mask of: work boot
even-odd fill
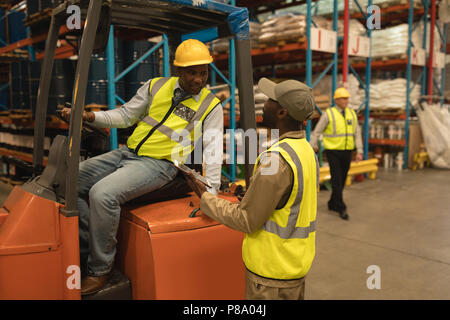
[[[345,210],[341,210],[339,213],[340,217],[345,220],[349,220],[349,216],[346,210],[344,209]]]
[[[86,276],[86,277],[82,279],[81,291],[81,295],[87,295],[95,293],[101,290],[105,285],[109,277],[110,273],[108,273],[108,274],[100,276]]]

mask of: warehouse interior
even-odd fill
[[[244,130],[254,125],[259,138],[256,149],[259,154],[273,143],[271,131],[263,121],[264,105],[269,98],[256,86],[263,76],[277,83],[290,79],[301,81],[312,89],[315,103],[314,114],[305,124],[305,137],[309,141],[319,120],[328,109],[336,105],[333,93],[344,86],[350,94],[348,105],[357,115],[362,137],[362,161],[355,161],[356,150],[345,182],[344,197],[350,219],[344,220],[327,206],[332,189],[330,168],[322,136],[316,154],[320,166],[317,199],[317,219],[315,257],[306,279],[305,300],[450,300],[450,221],[447,215],[450,211],[450,77],[446,67],[450,62],[450,0],[292,0],[273,1],[235,0],[157,0],[0,0],[0,203],[7,209],[17,198],[13,191],[22,188],[41,175],[51,160],[50,151],[59,136],[70,136],[80,130],[78,162],[97,156],[126,145],[136,126],[125,128],[95,129],[84,122],[83,129],[63,119],[59,110],[66,106],[97,112],[119,108],[134,97],[139,89],[151,78],[173,76],[175,50],[182,41],[193,38],[207,44],[212,56],[207,86],[223,104],[224,149],[220,192],[234,198],[244,194],[253,165],[235,159],[247,151]],[[132,250],[129,243],[121,244],[130,229],[120,229],[117,268],[121,278],[96,294],[98,299],[128,298],[143,299],[243,299],[244,277],[236,288],[231,285],[219,295],[207,290],[172,292],[169,285],[160,289],[157,263],[149,269],[154,278],[149,280],[126,265]],[[109,19],[100,19],[98,30],[106,25],[108,37],[96,38],[90,59],[85,92],[81,101],[77,100],[81,58],[86,47],[84,40],[87,16],[95,10],[94,2],[112,12]],[[159,199],[131,204],[121,216],[121,225],[145,224],[150,238],[160,232],[152,229],[152,209],[159,220],[162,212],[173,210],[176,195],[162,194]],[[80,299],[79,293],[42,293],[22,287],[8,292],[0,287],[0,299]],[[243,11],[247,16],[250,64],[244,66],[240,33],[230,30],[234,13],[240,18]],[[0,266],[12,260],[8,246],[0,244]],[[8,218],[9,209],[0,212],[0,240]],[[191,192],[189,212],[196,218],[192,207],[200,206],[198,198]],[[54,29],[56,13],[69,19]],[[154,284],[153,290],[139,288],[138,281]],[[249,110],[247,97],[242,88],[247,88],[253,96]],[[53,32],[57,40],[53,51],[48,40]],[[43,92],[45,79],[49,79],[48,98]],[[191,229],[213,226],[208,220],[202,227],[188,225]],[[58,207],[71,201],[58,198]],[[195,280],[186,280],[186,286],[195,286]],[[4,266],[0,279],[8,277]],[[50,51],[55,58],[44,59]],[[45,103],[44,114],[38,105]],[[68,185],[69,177],[64,188],[73,191]],[[133,6],[142,10],[138,15]],[[244,268],[241,260],[236,265]]]

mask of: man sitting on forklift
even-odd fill
[[[120,218],[121,204],[162,187],[172,181],[176,177],[178,170],[172,162],[179,159],[179,153],[191,154],[196,144],[203,142],[204,157],[198,161],[205,164],[205,176],[212,187],[207,190],[215,195],[220,185],[221,168],[223,152],[223,109],[219,99],[205,87],[209,72],[209,65],[213,60],[207,47],[199,40],[189,39],[181,43],[176,50],[174,64],[177,68],[179,77],[164,77],[151,79],[142,86],[131,100],[119,108],[113,110],[94,112],[83,111],[83,120],[104,128],[128,128],[137,122],[137,126],[127,141],[127,145],[81,162],[79,169],[79,195],[78,199],[81,261],[87,259],[86,275],[82,280],[81,295],[96,293],[104,286],[113,267],[117,241],[116,236]],[[64,108],[61,115],[68,120],[71,112],[71,108]],[[210,135],[201,135],[207,130],[215,133],[213,140]]]

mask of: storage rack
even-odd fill
[[[170,72],[169,57],[169,41],[167,35],[163,34],[163,40],[152,48],[140,58],[124,70],[117,74],[116,73],[114,61],[114,43],[113,41],[114,27],[111,27],[107,50],[108,64],[108,87],[109,99],[108,104],[110,109],[116,107],[116,100],[122,103],[126,102],[116,94],[116,82],[123,78],[126,74],[138,66],[139,63],[161,47],[163,48],[163,76],[169,76]],[[199,15],[201,14],[193,15],[194,10],[190,9],[190,15],[198,22],[192,23],[186,22],[175,22],[176,18],[172,18],[174,24],[185,24],[182,28],[178,27],[178,32],[187,32],[198,29],[199,27],[204,28],[210,25],[217,24],[217,20],[221,14],[219,10],[231,11],[239,11],[231,8],[235,5],[235,1],[231,0],[231,7],[210,1],[206,1],[202,6],[202,10],[211,10],[209,18],[207,14]],[[35,43],[45,40],[48,34],[44,34],[38,36],[30,37],[4,47],[0,49],[0,54],[12,51],[26,46],[30,47]],[[235,72],[230,73],[229,79],[225,78],[221,72],[214,66],[212,66],[212,78],[214,82],[216,74],[226,79],[226,83],[230,86],[230,90],[234,92],[237,86]],[[173,10],[174,14],[180,15],[178,7],[190,5],[190,1],[184,1],[166,1],[175,5]],[[236,66],[235,48],[234,39],[230,39],[230,43],[233,48],[233,54],[230,58],[230,65],[232,70],[235,70]],[[118,144],[117,139],[117,129],[111,129],[110,144],[112,148],[116,148]],[[188,37],[197,38],[204,41],[205,32],[182,34],[182,40]],[[169,17],[171,10],[167,10],[162,14],[157,14],[153,23],[164,21]],[[236,171],[236,163],[232,162],[230,166],[230,174],[224,173],[229,177],[231,181],[235,181]],[[235,95],[230,95],[229,101],[231,105],[232,113],[234,114],[235,99]],[[235,158],[234,149],[235,151],[234,140],[232,137],[231,141],[232,159]],[[64,47],[56,49],[56,56],[68,50]],[[62,26],[59,34],[64,35],[70,31],[64,26]],[[235,123],[234,120],[230,127],[232,135],[234,135]],[[43,59],[43,53],[36,54],[37,59]],[[215,39],[220,35],[216,26]],[[113,4],[113,6],[117,3],[120,5],[120,1]],[[69,52],[70,56],[75,52]],[[235,119],[234,115],[232,119]]]
[[[313,66],[313,51],[311,48],[311,29],[315,24],[313,15],[317,14],[317,9],[320,4],[320,0],[316,1],[311,0],[301,1],[294,1],[288,4],[282,4],[274,2],[270,5],[266,2],[243,1],[238,2],[239,5],[248,6],[253,13],[261,13],[283,8],[302,4],[306,4],[307,8],[306,13],[306,41],[302,43],[289,43],[283,46],[272,47],[252,50],[253,62],[254,67],[266,64],[285,63],[307,60],[305,69],[296,69],[281,73],[285,76],[298,76],[300,74],[305,74],[305,83],[313,89],[331,69],[332,71],[332,89],[330,95],[330,100],[334,106],[333,94],[337,86],[338,69],[342,68],[343,82],[347,82],[347,76],[350,71],[354,74],[366,92],[366,98],[358,111],[364,107],[365,111],[364,140],[364,156],[366,160],[368,156],[368,121],[370,106],[370,92],[371,60],[370,56],[366,59],[365,68],[365,75],[366,83],[362,82],[356,71],[349,62],[348,46],[348,25],[350,16],[348,5],[350,0],[345,0],[344,20],[344,36],[338,38],[336,50],[332,55],[324,53],[316,52],[319,57],[330,61],[326,67],[321,66],[317,67]],[[333,19],[333,31],[338,32],[338,1],[334,0],[332,17]],[[306,131],[308,141],[309,141],[311,129],[311,121],[308,121]],[[312,83],[312,72],[321,72],[316,80]],[[221,54],[216,57],[218,61],[226,59],[226,54]],[[357,0],[354,0],[361,11],[361,15],[365,16]],[[371,40],[371,30],[367,30],[367,37]],[[339,65],[338,55],[342,55],[342,63]],[[272,76],[277,76],[273,67]],[[321,114],[321,110],[316,106],[316,110]],[[369,0],[369,6],[373,2]],[[222,63],[221,67],[226,67]]]
[[[409,27],[408,57],[404,59],[394,59],[386,61],[371,61],[369,57],[365,63],[359,62],[347,65],[353,73],[358,70],[366,69],[366,97],[364,111],[364,155],[367,159],[368,145],[374,142],[382,144],[399,145],[404,145],[404,166],[407,167],[409,130],[410,100],[410,92],[418,82],[422,80],[422,96],[433,96],[432,89],[433,85],[438,89],[441,105],[443,101],[443,88],[445,81],[445,69],[442,69],[440,89],[437,82],[433,77],[432,67],[434,55],[429,55],[427,64],[423,67],[423,71],[419,79],[411,86],[411,50],[412,44],[410,39],[413,28],[413,18],[419,14],[423,14],[423,20],[428,21],[427,16],[431,6],[432,21],[436,13],[436,0],[422,0],[423,9],[416,9],[413,5],[413,0],[409,0],[409,4],[397,5],[381,9],[383,23],[390,20],[403,19],[407,18]],[[406,124],[405,141],[401,143],[397,141],[368,141],[368,126],[367,115],[370,111],[370,74],[370,70],[382,69],[398,70],[406,68],[407,87],[406,104],[407,108],[406,112],[407,116],[393,117],[397,119],[404,119]],[[253,49],[252,54],[255,65],[275,63],[275,55],[283,53],[289,54],[282,62],[290,62],[305,58],[304,52],[308,61],[312,61],[312,54],[307,43],[293,43],[277,48]],[[0,47],[0,53],[10,52],[18,48],[27,47],[32,58],[32,44],[45,40],[46,34],[38,36],[29,37],[18,42]],[[333,67],[333,90],[336,86],[336,70],[339,65],[336,58],[337,52],[333,57],[333,61],[326,68],[313,66],[308,62],[306,70],[292,70],[291,73],[306,72],[307,76],[307,83],[312,86],[310,78],[312,71],[322,71],[321,78],[325,75],[324,71]],[[231,94],[229,100],[224,103],[230,102],[230,113],[234,115],[230,117],[230,128],[233,133],[236,125],[235,121],[235,96]],[[273,10],[277,8],[259,10],[257,6],[264,3],[241,0],[238,4],[250,7],[250,11],[261,13],[265,10]],[[307,0],[308,8],[308,20],[309,32],[313,21],[312,12],[320,1]],[[216,75],[225,78],[217,66],[212,67],[211,84],[214,88]],[[231,72],[226,82],[233,91],[236,87],[236,75]],[[443,30],[439,30],[439,35],[444,43],[442,51],[446,53],[446,25]],[[234,181],[236,169],[235,164],[230,168],[231,174],[225,173]],[[231,53],[227,60],[230,67],[235,64],[235,59]],[[351,14],[351,18],[364,18],[364,13]],[[70,31],[63,25],[60,31],[60,36]],[[343,75],[349,73],[344,70],[344,59],[348,59],[348,55],[343,54]],[[220,55],[216,58],[218,66],[224,56]],[[292,6],[304,3],[306,1],[293,1]],[[425,49],[427,41],[425,31],[423,45]],[[36,53],[36,59],[42,59],[42,54]],[[156,46],[168,46],[164,41]],[[63,47],[57,49],[64,55]],[[333,18],[339,13],[334,9]],[[230,39],[230,49],[234,46],[231,42],[235,41]],[[348,14],[344,14],[344,19],[348,19]],[[117,139],[112,133],[112,140]],[[433,36],[434,27],[430,32]],[[235,6],[235,0],[230,3]],[[347,8],[349,0],[346,0]],[[164,70],[169,69],[165,65]],[[110,98],[116,95],[110,94]],[[113,103],[109,102],[110,108]],[[162,56],[167,57],[168,53]],[[334,24],[332,28],[336,30]],[[369,35],[371,30],[367,30]],[[308,134],[310,130],[309,123]],[[234,145],[234,139],[231,140]]]
[[[125,100],[116,93],[116,84],[131,71],[139,66],[139,64],[161,47],[163,48],[163,76],[168,77],[170,73],[169,70],[169,48],[167,35],[163,35],[163,40],[155,45],[129,66],[122,70],[115,70],[115,55],[114,34],[114,26],[110,26],[110,30],[108,43],[106,51],[108,80],[108,105],[109,109],[116,109],[116,100],[121,104],[125,104]],[[113,150],[118,148],[118,136],[116,128],[110,128],[110,148]]]
[[[422,20],[424,24],[424,31],[422,45],[422,49],[426,50],[427,41],[433,49],[434,33],[434,27],[430,31],[430,40],[427,36],[427,23],[429,20],[428,16],[431,9],[431,25],[436,25],[443,44],[441,51],[446,53],[446,26],[445,24],[443,32],[435,21],[436,13],[436,0],[420,0],[423,8],[414,7],[414,0],[408,0],[407,4],[400,4],[381,9],[381,19],[384,24],[389,24],[395,21],[408,22],[408,41],[406,58],[397,58],[386,61],[376,61],[372,62],[372,70],[383,70],[406,71],[406,106],[405,115],[381,117],[386,119],[405,120],[405,137],[403,140],[377,139],[368,139],[369,144],[378,145],[385,145],[403,147],[403,167],[405,170],[408,166],[409,140],[409,131],[411,111],[412,107],[411,100],[411,92],[418,83],[421,82],[421,93],[422,97],[432,96],[433,83],[439,92],[439,96],[441,104],[443,103],[443,90],[445,83],[445,63],[441,73],[441,83],[440,88],[435,78],[433,78],[433,72],[434,54],[429,54],[418,78],[414,80],[412,78],[412,67],[421,68],[412,64],[411,56],[414,46],[412,40],[412,34],[415,28],[414,22]],[[354,69],[359,69],[363,67],[362,64],[357,64]],[[364,136],[368,135],[368,128],[364,127]],[[353,18],[361,18],[361,15],[357,14]]]
[[[433,85],[438,90],[441,104],[443,103],[443,89],[445,82],[445,69],[442,69],[440,86],[432,76],[433,55],[429,55],[420,77],[414,83],[412,87],[411,70],[412,66],[411,61],[411,37],[414,27],[413,23],[421,16],[426,23],[429,10],[431,10],[433,23],[437,25],[440,37],[444,43],[441,51],[446,52],[446,37],[447,31],[445,25],[442,31],[433,18],[436,13],[436,0],[421,0],[424,8],[415,8],[413,0],[409,0],[407,4],[401,3],[381,8],[381,19],[384,26],[400,21],[408,21],[408,30],[409,36],[407,57],[390,59],[386,61],[380,60],[374,60],[369,56],[364,63],[359,61],[349,64],[348,53],[342,52],[342,72],[344,80],[349,69],[359,81],[366,93],[366,98],[359,110],[364,109],[364,125],[363,129],[364,145],[364,158],[367,159],[370,144],[393,145],[404,147],[404,168],[408,167],[409,124],[411,109],[410,94],[416,83],[422,82],[422,96],[433,96],[432,89]],[[402,141],[383,139],[384,140],[369,139],[370,96],[370,79],[372,70],[402,70],[406,70],[407,89],[406,100],[406,116],[388,116],[387,118],[405,120],[405,139]],[[269,64],[276,60],[267,56],[288,53],[289,57],[277,60],[285,63],[305,59],[301,52],[306,50],[306,70],[296,69],[278,73],[284,76],[294,76],[306,72],[306,82],[310,86],[309,75],[311,69],[317,72],[324,72],[324,67],[313,67],[308,51],[308,45],[302,44],[290,44],[276,50],[272,48],[252,50],[254,64],[259,65],[265,64],[260,60],[265,60]],[[359,70],[365,70],[366,82],[365,86],[355,72]],[[365,21],[366,17],[362,11],[351,15],[351,18]],[[348,5],[350,0],[345,0],[344,21],[348,23]],[[307,15],[310,16],[312,11],[315,11],[316,7],[312,7],[312,1],[307,1]],[[425,49],[428,41],[426,29],[425,28],[423,43]],[[370,39],[372,30],[367,30],[367,34]],[[434,35],[434,28],[432,28],[430,37]],[[315,6],[320,5],[320,1],[316,1]],[[355,1],[360,11],[362,7]],[[334,8],[333,16],[338,14]],[[346,42],[345,37],[339,40]],[[336,85],[333,80],[333,91]],[[298,2],[294,5],[301,4],[305,2]],[[267,8],[258,12],[268,11]],[[311,27],[309,20],[307,25]],[[277,9],[272,6],[271,10]]]

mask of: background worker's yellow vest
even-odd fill
[[[349,108],[345,108],[345,119],[335,106],[326,110],[329,120],[329,122],[323,133],[323,140],[325,149],[332,150],[353,150],[355,147],[355,138],[357,122],[357,117],[355,111]]]
[[[258,230],[245,236],[242,249],[243,260],[247,269],[260,276],[275,279],[295,279],[302,278],[308,273],[315,255],[315,235],[317,204],[317,193],[319,173],[319,168],[315,154],[306,139],[283,139],[265,152],[279,152],[291,167],[294,175],[294,184],[288,200],[284,207],[273,212],[268,221]],[[255,169],[259,162],[263,152],[258,158]]]
[[[186,158],[193,150],[195,143],[194,139],[200,139],[202,135],[202,124],[204,120],[210,112],[220,101],[208,89],[203,88],[201,92],[201,96],[198,102],[191,97],[183,101],[171,110],[172,101],[175,86],[179,77],[171,77],[169,78],[156,78],[151,81],[149,88],[149,95],[150,99],[147,116],[141,120],[127,142],[127,146],[141,156],[146,156],[158,159],[177,160],[183,163]]]

